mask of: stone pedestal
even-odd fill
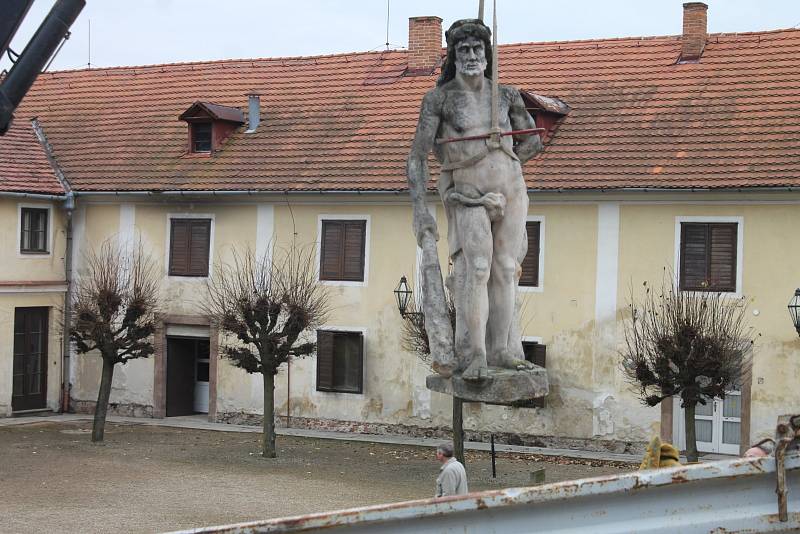
[[[479,382],[464,380],[459,374],[446,379],[440,375],[430,375],[425,379],[428,389],[456,397],[469,402],[481,402],[495,404],[511,404],[517,402],[545,396],[549,390],[549,384],[545,368],[537,366],[533,369],[517,370],[494,368],[489,368],[488,379]]]

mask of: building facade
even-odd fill
[[[392,292],[402,275],[413,281],[419,266],[403,169],[422,96],[435,82],[441,58],[441,19],[425,17],[410,20],[411,54],[399,51],[62,72],[42,75],[18,113],[38,116],[55,164],[75,198],[70,230],[75,276],[80,276],[86,252],[106,240],[141,243],[163,273],[164,310],[154,357],[130,362],[115,372],[111,401],[116,412],[154,418],[205,412],[212,421],[258,421],[262,412],[262,381],[219,358],[220,334],[201,312],[207,279],[238,250],[248,247],[260,255],[293,242],[315,248],[320,282],[331,292],[333,313],[317,334],[321,351],[283,367],[276,379],[276,414],[284,425],[378,433],[391,432],[427,435],[446,432],[452,415],[450,398],[425,389],[429,365],[401,348],[401,321]],[[748,299],[750,325],[760,334],[753,348],[753,370],[741,388],[697,415],[702,449],[729,454],[772,432],[777,415],[794,411],[800,399],[791,381],[798,371],[796,335],[785,308],[798,282],[791,229],[800,212],[797,105],[800,89],[792,65],[800,55],[800,32],[793,30],[731,35],[706,35],[705,9],[689,3],[684,20],[702,17],[703,25],[689,24],[682,36],[508,45],[500,47],[501,80],[525,90],[526,104],[539,125],[546,125],[545,150],[524,167],[530,198],[528,224],[532,246],[523,268],[521,324],[525,343],[544,345],[551,391],[544,401],[523,408],[464,404],[464,427],[476,439],[493,433],[512,443],[625,451],[636,449],[654,433],[681,443],[683,430],[680,403],[666,401],[658,408],[643,407],[621,372],[622,326],[630,296],[665,278],[684,290],[713,290]],[[51,259],[14,257],[4,276],[11,280],[65,280],[58,236],[64,216],[55,201],[51,219],[56,226]],[[101,358],[90,355],[68,358],[69,409],[92,411],[99,383]],[[51,306],[51,320],[64,292],[43,292],[24,306]],[[444,237],[447,221],[432,182],[428,202]],[[21,200],[2,198],[3,217],[20,222]],[[20,300],[2,300],[5,330]],[[48,408],[58,406],[58,391],[48,381]],[[8,405],[9,379],[0,388],[0,407]],[[51,330],[50,354],[58,368],[57,340]],[[440,241],[440,262],[447,266],[446,242]]]

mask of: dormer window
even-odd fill
[[[559,99],[554,97],[547,97],[524,90],[520,92],[526,107],[528,111],[534,119],[537,127],[546,129],[540,133],[543,142],[546,142],[553,134],[560,123],[560,119],[569,113],[570,108],[566,103]]]
[[[221,149],[226,139],[240,126],[245,123],[243,112],[238,108],[205,102],[195,102],[178,118],[188,123],[188,135],[187,152],[191,154],[195,153],[211,155]]]
[[[191,151],[197,153],[204,153],[211,152],[212,144],[212,122],[198,122],[191,124]]]

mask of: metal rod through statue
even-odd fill
[[[435,140],[436,145],[460,141],[475,140],[486,139],[491,137],[492,133],[487,133],[478,135],[454,138],[439,138]],[[505,132],[500,132],[498,136],[521,135],[529,134],[547,130],[544,128],[531,128],[527,129],[516,130]]]

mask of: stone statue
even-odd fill
[[[447,214],[449,253],[453,267],[446,284],[455,301],[456,315],[454,360],[448,363],[446,354],[437,362],[434,354],[434,370],[445,376],[453,373],[468,381],[481,382],[489,376],[489,366],[517,370],[532,367],[524,361],[516,307],[516,291],[527,246],[525,224],[528,206],[527,188],[522,173],[521,165],[543,148],[518,89],[497,84],[496,49],[493,55],[490,30],[479,18],[456,21],[446,33],[447,55],[438,84],[424,96],[415,137],[408,160],[407,175],[414,208],[414,232],[424,254],[432,254],[430,244],[438,238],[436,223],[425,206],[426,185],[429,179],[427,157],[432,149],[441,166],[438,188]],[[429,316],[428,302],[445,296],[436,296],[423,272],[423,305],[426,315],[426,326],[442,318]],[[522,130],[522,135],[509,135]]]

